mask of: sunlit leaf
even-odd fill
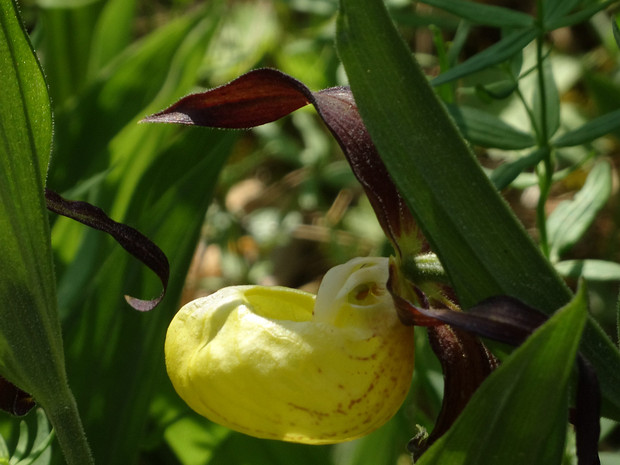
[[[607,201],[611,193],[611,169],[607,162],[601,161],[592,168],[582,188],[572,200],[561,202],[549,216],[547,220],[548,235],[550,244],[550,259],[554,262],[558,260],[561,254],[570,248],[582,237],[594,220],[597,214]]]
[[[4,83],[0,97],[0,172],[3,176],[0,186],[0,276],[0,349],[1,357],[0,370],[3,376],[20,388],[30,393],[45,410],[55,427],[67,464],[92,464],[92,459],[73,397],[68,385],[65,370],[64,350],[58,314],[55,282],[48,219],[43,193],[50,153],[52,130],[50,104],[45,80],[13,2],[6,0],[0,2],[0,82]]]
[[[581,278],[593,281],[620,281],[620,265],[619,263],[602,260],[590,259],[582,260],[566,260],[555,263],[555,269],[564,277],[576,279]]]
[[[32,383],[40,371],[55,379],[61,366],[62,344],[56,306],[55,286],[49,239],[49,229],[43,195],[43,187],[50,155],[52,124],[46,85],[40,68],[10,1],[2,1],[0,5],[0,82],[4,83],[0,96],[0,171],[2,178],[0,185],[0,266],[2,278],[0,282],[0,328],[4,328],[0,337],[0,350],[2,354],[2,372],[10,381],[31,392],[38,387]]]

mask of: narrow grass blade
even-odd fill
[[[590,5],[573,13],[562,16],[555,17],[547,19],[545,23],[545,27],[548,31],[557,29],[563,27],[568,27],[586,21],[600,11],[617,2],[617,0],[607,0],[602,2],[590,2]]]
[[[536,29],[526,29],[512,32],[508,34],[498,42],[467,60],[435,78],[431,82],[434,87],[472,74],[476,72],[503,62],[509,59],[515,55],[522,52],[522,49],[536,37],[537,33]]]
[[[533,26],[534,22],[534,18],[524,13],[506,8],[488,4],[462,0],[422,0],[420,2],[436,7],[440,8],[475,24],[501,28],[527,28]]]
[[[498,190],[501,190],[507,187],[522,173],[526,170],[534,167],[541,161],[544,154],[543,150],[538,149],[525,156],[521,157],[514,161],[505,163],[494,169],[490,175],[490,179]]]
[[[583,278],[589,281],[620,281],[620,265],[619,263],[602,260],[590,259],[582,260],[569,260],[561,261],[555,264],[555,268],[561,276],[576,279]]]
[[[552,145],[556,147],[566,147],[579,145],[587,143],[604,136],[620,128],[620,110],[616,110],[605,114],[591,120],[579,127],[575,129],[563,134],[552,141]]]
[[[529,134],[519,130],[495,116],[482,110],[476,108],[464,106],[448,105],[448,110],[461,130],[464,137],[472,143],[478,145],[485,147],[491,147],[509,150],[517,150],[532,147],[535,143],[534,138]]]
[[[549,22],[564,16],[568,13],[572,11],[580,2],[580,0],[547,0],[540,3],[542,10],[542,14],[545,25]]]

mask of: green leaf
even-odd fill
[[[613,35],[616,43],[619,48],[620,48],[620,28],[619,24],[620,20],[620,15],[617,15],[612,22]]]
[[[560,463],[563,455],[568,407],[568,390],[575,359],[587,315],[586,304],[586,292],[582,289],[570,303],[556,313],[552,318],[533,333],[480,387],[449,431],[429,448],[416,463],[420,465],[443,464],[509,465],[536,464],[544,465]]]
[[[369,0],[362,7],[353,0],[342,0],[338,28],[338,48],[363,119],[393,179],[418,221],[433,249],[437,253],[465,308],[493,295],[510,295],[546,312],[552,312],[570,299],[570,293],[549,263],[545,260],[503,202],[474,159],[441,105],[435,97],[419,67],[412,59],[410,51],[398,35],[381,1]],[[620,419],[620,353],[598,325],[591,320],[585,331],[583,351],[598,370],[604,399],[603,408],[607,415]]]
[[[607,0],[599,3],[595,1],[589,6],[581,10],[579,10],[574,13],[555,18],[551,18],[545,22],[545,26],[546,30],[553,30],[564,27],[569,27],[588,20],[598,12],[617,2],[617,0]]]
[[[562,17],[574,9],[580,2],[580,0],[547,0],[540,3],[542,10],[542,14],[546,30],[551,30],[547,25],[549,22]]]
[[[582,237],[594,220],[597,214],[607,201],[611,193],[611,185],[612,181],[610,165],[605,161],[601,161],[592,168],[582,188],[575,196],[573,200],[561,202],[547,219],[547,227],[550,246],[550,258],[553,263],[559,259],[560,255],[571,247]]]
[[[500,41],[491,46],[462,63],[434,78],[431,82],[434,87],[472,74],[481,70],[503,62],[522,52],[523,48],[533,40],[537,35],[536,29],[527,29],[512,32],[503,37]]]
[[[188,94],[195,81],[185,82],[182,88],[177,87],[177,79],[188,79],[196,61],[204,59],[204,49],[193,45],[200,40],[206,47],[219,17],[205,18],[204,9],[199,9],[172,21],[142,38],[115,58],[111,64],[103,69],[84,91],[74,107],[59,109],[55,115],[55,152],[47,186],[63,194],[78,183],[99,175],[109,169],[110,150],[107,145],[128,123],[145,115],[145,107],[151,104],[162,106],[173,98]],[[211,3],[209,12],[217,11],[217,3]],[[46,69],[58,67],[61,63],[49,63]],[[102,209],[108,206],[97,203]],[[87,152],[89,157],[79,156]]]
[[[16,465],[49,465],[52,451],[50,447],[55,436],[54,430],[50,431],[50,427],[45,414],[43,410],[37,409],[36,413],[37,419],[37,428],[35,437],[31,449],[26,458],[18,462]]]
[[[19,435],[18,439],[12,459],[14,463],[21,460],[26,454],[28,448],[29,438],[29,433],[27,423],[21,420],[19,427]]]
[[[121,53],[123,49],[129,45],[133,30],[133,23],[136,7],[136,0],[113,0],[106,2],[96,24],[92,41],[90,57],[88,65],[88,76],[92,77],[96,76],[98,72],[114,58]]]
[[[575,279],[582,278],[593,281],[620,281],[620,264],[618,263],[603,260],[589,259],[582,260],[571,260],[561,261],[555,264],[555,268],[561,276]]]
[[[43,196],[43,186],[50,154],[52,123],[46,85],[40,68],[10,1],[5,0],[0,3],[0,78],[4,88],[0,94],[0,171],[2,178],[0,185],[0,302],[0,328],[4,328],[0,335],[1,369],[5,377],[19,387],[32,393],[34,370],[39,368],[54,379],[62,365],[62,345],[55,303],[55,286],[49,239],[49,229]],[[43,365],[52,357],[49,367]],[[23,344],[31,340],[34,344]]]
[[[542,66],[544,82],[544,94],[539,86],[535,86],[532,105],[535,123],[541,135],[542,133],[543,123],[545,128],[544,134],[549,138],[556,132],[560,124],[560,101],[559,94],[553,74],[551,62],[548,58],[543,61]],[[543,106],[542,98],[544,98],[544,111]]]
[[[490,178],[497,190],[502,190],[512,183],[522,172],[535,166],[541,161],[544,154],[544,150],[538,149],[525,156],[521,157],[514,161],[505,163],[494,169],[491,173]]]
[[[96,13],[101,7],[99,1],[75,1],[69,0],[72,6],[64,5],[58,8],[48,5],[38,10],[37,23],[45,38],[37,47],[46,73],[46,77],[50,87],[50,93],[55,109],[67,103],[69,98],[74,96],[83,89],[86,82],[87,73],[90,56],[90,46],[95,28]]]
[[[423,3],[440,8],[468,21],[477,24],[501,28],[527,28],[533,26],[534,22],[534,18],[524,13],[506,8],[471,1],[459,0],[419,0]]]
[[[9,462],[10,455],[7,444],[2,435],[0,435],[0,464],[5,465]]]
[[[148,315],[133,315],[121,295],[157,295],[159,286],[152,273],[97,231],[82,231],[76,248],[73,237],[54,237],[59,255],[77,248],[77,259],[64,265],[58,279],[65,291],[61,305],[65,317],[68,369],[97,463],[135,463],[141,446],[137,441],[148,427],[152,394],[166,381],[163,363],[163,342],[169,321],[177,308],[187,270],[195,249],[217,177],[237,135],[139,125],[138,119],[171,101],[190,92],[196,85],[218,16],[212,17],[214,2],[207,9],[200,8],[155,31],[127,51],[102,73],[87,95],[88,101],[77,107],[70,120],[63,119],[64,124],[76,122],[85,130],[71,138],[71,126],[62,128],[65,145],[77,148],[62,154],[64,165],[71,169],[80,164],[76,178],[62,177],[67,186],[92,174],[106,173],[104,180],[90,186],[88,198],[116,219],[134,227],[153,240],[167,255],[172,270],[166,297],[157,309]],[[94,139],[88,123],[103,126]],[[85,152],[98,155],[82,161]],[[51,173],[50,182],[57,181],[56,173]],[[112,410],[99,408],[103,405],[114,406]]]
[[[493,147],[508,150],[517,150],[532,147],[535,143],[534,138],[529,134],[519,130],[495,116],[487,112],[471,107],[465,106],[447,105],[447,109],[466,139],[470,141],[471,143],[485,147]]]
[[[3,176],[0,191],[0,303],[0,370],[6,379],[32,394],[45,409],[58,435],[68,464],[88,464],[92,461],[74,401],[66,380],[62,339],[56,304],[56,292],[52,259],[49,227],[43,192],[50,152],[52,125],[50,106],[46,83],[13,2],[9,0],[0,0],[0,82],[4,83],[0,97],[0,172]]]
[[[619,109],[590,120],[586,123],[579,127],[563,134],[552,141],[552,145],[556,147],[566,147],[579,145],[587,143],[604,136],[615,130],[620,129],[620,109]]]

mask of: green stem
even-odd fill
[[[543,151],[543,155],[542,166],[539,166],[537,171],[538,175],[540,195],[538,201],[536,212],[540,246],[541,250],[546,257],[549,257],[549,246],[546,222],[546,214],[545,207],[551,187],[554,168],[551,153],[551,149],[549,143],[549,133],[547,123],[547,109],[546,88],[544,68],[544,55],[543,50],[545,29],[544,24],[543,0],[537,0],[537,11],[539,34],[536,44],[536,60],[537,74],[540,102],[539,128],[537,132],[538,138],[538,145]]]
[[[64,393],[58,393],[48,409],[44,402],[42,404],[53,427],[66,461],[67,465],[94,465],[94,460],[86,438],[75,400],[67,386]]]
[[[542,167],[539,166],[537,171],[539,182],[539,189],[540,193],[537,205],[536,212],[537,223],[539,232],[539,242],[542,253],[548,258],[550,254],[549,244],[547,231],[546,214],[546,202],[548,198],[552,182],[553,169],[551,165],[550,156],[550,152],[547,147],[545,153],[542,163]]]

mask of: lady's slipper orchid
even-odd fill
[[[432,433],[416,435],[409,445],[416,458],[449,429],[485,378],[495,369],[498,363],[476,334],[517,346],[544,321],[518,301],[507,297],[498,297],[461,312],[447,287],[443,270],[434,255],[421,255],[428,246],[404,200],[391,179],[363,123],[349,88],[335,87],[313,92],[296,79],[272,69],[254,70],[221,87],[185,97],[162,112],[146,117],[143,122],[159,122],[227,128],[247,128],[273,121],[307,104],[312,104],[335,137],[360,182],[396,255],[391,259],[357,259],[328,271],[315,299],[313,295],[285,288],[242,286],[224,289],[213,295],[186,305],[172,321],[166,343],[166,361],[170,378],[181,397],[198,412],[219,423],[254,436],[315,444],[352,440],[377,428],[393,415],[406,395],[413,366],[413,333],[410,325],[428,326],[429,343],[442,365],[445,381],[443,404]],[[580,356],[576,422],[579,463],[597,463],[599,392],[595,374]]]
[[[239,286],[225,288],[212,295],[189,302],[177,313],[168,330],[165,347],[168,374],[177,392],[195,411],[217,423],[252,436],[311,444],[334,443],[354,439],[373,431],[392,417],[403,402],[410,384],[414,362],[413,329],[400,323],[387,287],[388,273],[388,258],[358,258],[333,268],[326,274],[316,296],[305,292],[281,287]]]

